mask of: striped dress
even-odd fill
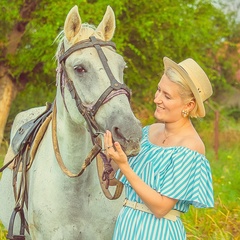
[[[143,135],[141,143],[141,150],[138,155],[129,159],[130,166],[134,171],[144,182],[163,195],[179,200],[176,204],[173,209],[178,210],[184,213],[189,210],[190,205],[199,208],[206,208],[214,206],[211,171],[209,163],[205,156],[198,153],[185,147],[161,147],[150,143],[148,136],[149,130],[149,126],[143,127]],[[186,233],[180,217],[175,222],[164,218],[157,218],[152,214],[133,209],[129,207],[123,207],[118,216],[114,231],[113,240],[179,240],[186,239]],[[131,186],[124,175],[120,180],[125,186],[125,195],[128,200],[143,203]]]

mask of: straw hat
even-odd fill
[[[205,110],[203,102],[209,98],[212,94],[213,93],[211,84],[206,74],[203,70],[193,59],[189,58],[183,61],[178,64],[173,61],[167,57],[164,57],[163,59],[165,71],[169,68],[172,68],[176,70],[183,77],[190,88],[196,100],[197,106],[198,106],[197,113],[199,117],[204,117],[205,115]]]

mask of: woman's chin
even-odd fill
[[[161,120],[162,118],[162,114],[161,114],[156,110],[154,114],[155,119],[157,120]]]
[[[162,118],[163,117],[158,114],[154,114],[154,116],[157,122],[161,123],[165,123],[165,120]]]

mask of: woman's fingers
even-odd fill
[[[115,152],[113,143],[112,139],[112,135],[110,131],[108,130],[106,130],[106,133],[104,135],[104,148],[108,157],[112,157],[109,155],[113,155],[110,153],[114,153]],[[113,150],[114,152],[111,151]]]
[[[119,155],[124,153],[123,152],[123,151],[121,146],[117,141],[116,143],[115,141],[114,146]]]
[[[106,151],[106,153],[109,157],[113,158],[114,157],[118,157],[116,156],[115,155],[115,146],[112,139],[112,135],[110,131],[108,130],[106,130],[106,133],[104,135],[104,147]]]
[[[111,133],[108,129],[104,135],[104,147],[106,151],[106,155],[110,158],[120,167],[120,165],[125,164],[128,162],[128,159],[126,155],[122,149],[122,148],[119,142],[114,142],[113,144],[112,135]]]
[[[104,135],[104,141],[105,149],[107,150],[113,146],[112,137],[111,132],[107,130],[105,134]]]

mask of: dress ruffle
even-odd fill
[[[198,208],[205,208],[214,206],[211,170],[209,162],[204,155],[185,147],[178,146],[176,147],[163,147],[152,144],[148,138],[149,126],[143,127],[143,135],[141,149],[140,153],[137,156],[129,158],[130,165],[136,174],[155,190],[161,194],[179,200],[174,209],[186,212],[190,204]],[[122,176],[120,180],[126,187],[126,195],[130,200],[141,202],[141,199],[135,194],[130,194],[133,192],[131,186],[125,176]]]

